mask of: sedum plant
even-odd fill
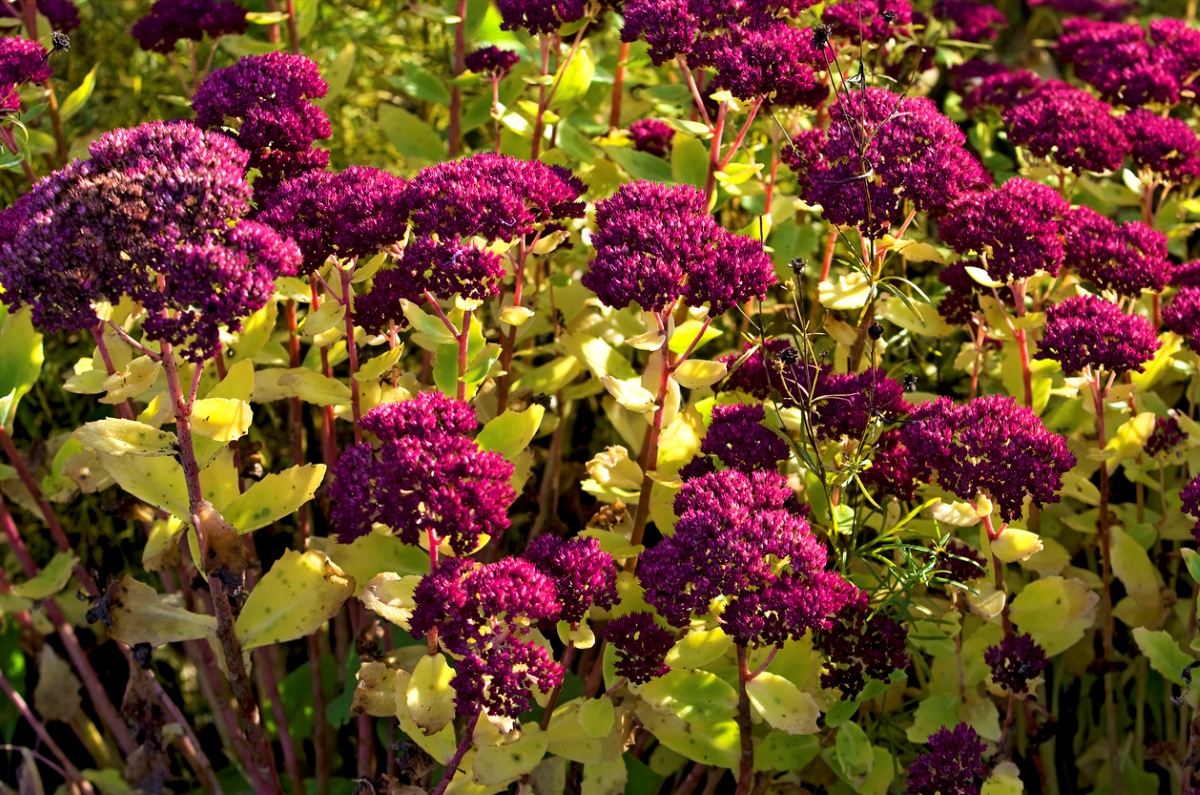
[[[1003,2],[878,0],[450,0],[436,5],[322,0],[164,0],[116,3],[19,0],[0,7],[0,514],[0,688],[4,786],[22,793],[372,793],[974,795],[1200,791],[1197,692],[1200,494],[1197,78],[1200,50],[1194,3],[1150,9],[1117,0]]]

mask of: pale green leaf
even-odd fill
[[[289,549],[259,581],[248,598],[236,622],[235,629],[244,649],[294,640],[307,636],[340,611],[343,603],[353,595],[354,583],[322,553],[311,551],[304,553]]]

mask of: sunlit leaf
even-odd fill
[[[235,628],[244,649],[294,640],[309,635],[339,611],[343,603],[353,594],[354,582],[328,560],[324,554],[313,551],[302,553],[289,549],[260,580],[248,598],[237,620]]]

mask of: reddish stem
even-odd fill
[[[449,158],[454,159],[459,155],[462,143],[461,120],[461,113],[462,91],[456,81],[452,84],[449,111],[450,117],[448,135]],[[456,15],[459,19],[455,26],[454,45],[453,77],[457,78],[462,74],[465,68],[465,33],[467,9],[467,0],[457,0]]]
[[[23,698],[13,687],[0,669],[0,687],[12,702],[20,714],[31,727],[41,741],[58,759],[61,765],[64,776],[72,786],[89,793],[93,792],[91,784],[84,780],[80,772],[71,762],[69,758],[48,732],[44,725],[32,712]]]
[[[562,687],[562,682],[561,682],[553,688],[547,699],[547,703],[540,724],[541,731],[546,731],[550,723],[552,715],[555,709]],[[565,673],[569,671],[575,652],[575,646],[573,641],[567,643],[562,660],[561,665]]]
[[[356,444],[363,442],[362,431],[358,424],[361,418],[361,406],[360,387],[355,375],[358,371],[358,359],[355,335],[355,329],[351,307],[352,292],[350,282],[356,267],[352,264],[348,271],[341,273],[342,296],[341,301],[346,310],[344,316],[350,372],[351,398],[354,440]]]
[[[753,776],[754,755],[750,706],[746,685],[750,678],[748,667],[748,648],[738,644],[737,655],[739,670],[738,693],[738,709],[736,719],[740,734],[741,750],[738,780],[735,795],[746,795],[750,792]]]
[[[616,71],[615,71],[610,114],[610,128],[616,129],[620,127],[620,120],[623,98],[623,91],[627,68],[627,64],[630,47],[630,42],[622,42],[619,47]]]
[[[452,780],[472,742],[475,725],[482,716],[482,709],[479,714],[473,717],[465,728],[463,737],[454,755],[448,763],[442,778],[432,795],[443,795]]]
[[[458,336],[457,383],[457,400],[466,401],[466,389],[465,374],[468,362],[469,338],[473,314],[473,310],[465,310],[463,315],[462,328],[461,332]]]
[[[715,190],[716,180],[716,173],[719,169],[720,157],[724,128],[729,106],[729,101],[720,102],[716,123],[713,128],[713,135],[710,145],[710,162],[706,182],[705,194],[710,203]]]
[[[294,0],[286,0],[286,10],[288,15],[287,24],[289,40],[289,47],[292,54],[300,54],[299,34],[294,4]]]

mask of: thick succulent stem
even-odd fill
[[[746,686],[751,677],[748,667],[748,647],[741,645],[737,645],[737,655],[739,670],[738,693],[738,704],[736,720],[739,730],[741,746],[738,779],[735,795],[747,795],[751,790],[753,775],[754,753],[749,699]]]

